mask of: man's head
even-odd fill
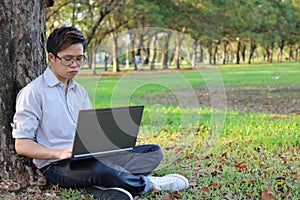
[[[48,53],[52,53],[56,55],[59,52],[74,44],[80,43],[83,47],[84,52],[86,48],[86,43],[85,39],[83,35],[80,31],[75,28],[71,26],[67,27],[63,26],[64,27],[57,28],[49,35],[47,43],[47,49]]]
[[[84,52],[86,48],[86,42],[83,35],[80,31],[73,27],[62,27],[54,30],[50,35],[48,39],[47,44],[48,57],[50,64],[50,68],[59,80],[67,85],[69,79],[71,79],[75,77],[79,71],[79,70],[83,65],[86,59]]]

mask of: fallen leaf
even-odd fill
[[[227,160],[223,159],[221,159],[220,162],[224,164],[227,164],[228,163]]]
[[[154,189],[153,192],[157,194],[160,194],[161,192],[162,191],[158,189]]]
[[[195,171],[200,171],[201,169],[201,167],[193,167],[192,170]]]
[[[180,163],[182,160],[179,158],[178,158],[174,160],[173,159],[172,163]]]
[[[60,188],[58,184],[57,184],[53,186],[55,192],[61,192]]]
[[[228,152],[225,152],[221,154],[221,157],[226,157],[227,153]]]
[[[246,169],[247,165],[248,164],[244,161],[239,163],[238,163],[234,165],[237,169],[242,169],[242,170]]]
[[[261,194],[262,199],[265,200],[275,200],[275,198],[273,194],[272,195],[272,191],[271,190],[268,186]]]
[[[203,187],[199,190],[202,192],[209,192],[209,188],[207,187]]]
[[[175,197],[177,199],[182,199],[182,195],[176,192],[171,192],[171,196]]]
[[[243,185],[247,183],[247,185],[249,185],[256,181],[256,179],[252,178],[247,181],[241,181],[240,185]]]
[[[249,178],[248,184],[250,184],[256,181],[256,179],[252,178],[250,180]]]
[[[172,198],[170,194],[169,193],[165,193],[163,197],[163,200],[172,200]]]
[[[300,178],[300,174],[293,174],[292,177],[296,179]]]
[[[210,153],[211,154],[206,155],[205,159],[208,159],[214,156]]]
[[[273,114],[272,117],[276,119],[277,118],[287,118],[290,116],[286,114]]]
[[[198,159],[195,163],[196,166],[201,166],[201,163]]]
[[[257,162],[256,163],[256,164],[261,166],[265,164],[264,163],[263,161],[259,161]]]
[[[167,132],[168,132],[168,130],[164,128],[160,131]]]
[[[195,156],[194,152],[190,151],[192,152],[187,151],[186,153],[185,151],[185,158],[190,159],[194,158]]]
[[[216,163],[214,167],[216,169],[222,169],[223,165],[220,163]]]
[[[283,163],[286,163],[287,161],[287,156],[282,155],[280,158],[282,159]]]
[[[209,183],[209,188],[213,189],[217,189],[218,188],[218,184],[214,182],[210,184]]]

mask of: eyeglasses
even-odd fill
[[[52,53],[54,56],[60,60],[62,65],[69,66],[73,65],[74,61],[75,62],[77,66],[81,66],[84,65],[85,62],[87,58],[83,55],[76,58],[70,57],[60,57],[57,55],[53,53]]]

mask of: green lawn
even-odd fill
[[[81,76],[77,79],[88,91],[95,107],[103,107],[140,104],[146,105],[140,132],[139,143],[156,143],[162,146],[165,156],[163,162],[154,174],[161,175],[168,173],[180,173],[188,177],[192,186],[186,191],[175,193],[154,193],[144,195],[138,199],[162,199],[167,197],[187,199],[269,199],[300,199],[299,175],[300,163],[299,159],[300,143],[300,119],[299,114],[300,63],[283,63],[281,64],[245,65],[224,66],[177,71],[172,70],[168,73],[164,71],[126,73],[119,76],[111,76],[91,77]]]
[[[157,71],[153,72],[143,71],[111,76],[106,75],[96,76],[80,75],[76,80],[86,88],[95,107],[105,107],[126,105],[145,104],[145,109],[140,130],[139,144],[150,143],[155,143],[161,146],[165,155],[163,161],[154,173],[159,176],[169,173],[179,173],[184,175],[191,181],[189,190],[177,192],[154,192],[142,195],[137,199],[212,199],[289,199],[296,200],[300,199],[300,111],[300,63],[282,63],[280,64],[243,65],[232,65],[185,70]],[[59,192],[56,187],[55,196],[59,199],[86,199],[78,190],[63,190]]]

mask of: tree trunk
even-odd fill
[[[175,49],[173,59],[173,61],[177,69],[180,69],[180,53],[182,40],[181,37],[182,39],[181,35],[183,35],[179,32],[177,32],[175,36],[176,37],[175,40]]]
[[[241,54],[243,63],[244,62],[246,62],[246,45],[247,44],[243,43],[241,49]]]
[[[131,35],[130,40],[130,59],[133,64],[134,62],[134,70],[137,70],[137,66],[135,62],[135,44],[136,34],[131,34],[130,37]]]
[[[150,64],[150,69],[153,70],[155,69],[155,62],[156,48],[156,44],[155,46],[157,39],[157,34],[156,34],[152,36],[150,44],[149,60]]]
[[[169,44],[171,36],[171,33],[167,32],[166,31],[165,40],[163,45],[162,54],[162,59],[161,64],[162,62],[163,69],[168,69],[168,60]]]
[[[192,67],[195,68],[197,64],[196,65],[197,61],[197,53],[198,41],[197,40],[193,40],[193,44],[192,49],[193,47],[192,54]]]
[[[273,42],[272,42],[269,47],[269,55],[268,53],[269,57],[268,60],[271,64],[273,61],[273,52],[275,43]]]
[[[298,59],[298,52],[299,48],[298,46],[295,50],[295,60],[297,63]]]
[[[239,39],[238,41],[236,55],[236,64],[240,64],[240,55],[241,43]]]
[[[251,61],[253,57],[254,53],[254,52],[257,47],[256,43],[252,42],[251,43],[250,48],[250,52],[248,62],[248,64],[251,64]]]
[[[229,42],[228,41],[224,41],[224,50],[222,51],[224,51],[223,55],[224,53],[223,58],[223,65],[228,64],[229,60],[230,53],[229,50]]]
[[[212,48],[212,42],[208,42],[207,46],[208,52],[208,56],[209,64],[210,64],[214,63],[212,61],[213,57]]]
[[[285,45],[285,41],[283,40],[281,40],[280,44],[279,42],[279,47],[277,60],[278,62],[282,62],[282,60],[283,50]]]
[[[215,47],[213,57],[213,64],[216,65],[217,63],[217,61],[218,57],[217,59],[218,55],[218,49],[219,41],[216,41],[215,43]]]
[[[96,61],[95,63],[96,56],[96,52],[95,48],[89,48],[91,49],[88,54],[88,60],[87,65],[88,69],[92,69],[92,74],[95,75],[97,74],[96,69]]]
[[[112,60],[113,68],[113,72],[119,72],[120,70],[119,71],[118,57],[118,53],[117,49],[118,47],[117,38],[117,34],[113,32],[112,33],[112,39],[113,37],[112,44]]]
[[[293,57],[293,44],[290,44],[289,47],[289,56],[288,60],[291,61],[292,61]]]
[[[12,130],[10,126],[15,110],[15,102],[16,96],[19,90],[43,72],[46,67],[46,60],[44,48],[45,46],[45,19],[46,3],[42,0],[31,1],[21,0],[0,0],[0,78],[0,131],[1,135],[0,146],[0,185],[6,185],[0,189],[7,189],[17,191],[29,185],[41,184],[37,175],[38,171],[34,171],[33,169],[22,162],[22,158],[16,155],[14,148],[14,141],[11,135]]]

